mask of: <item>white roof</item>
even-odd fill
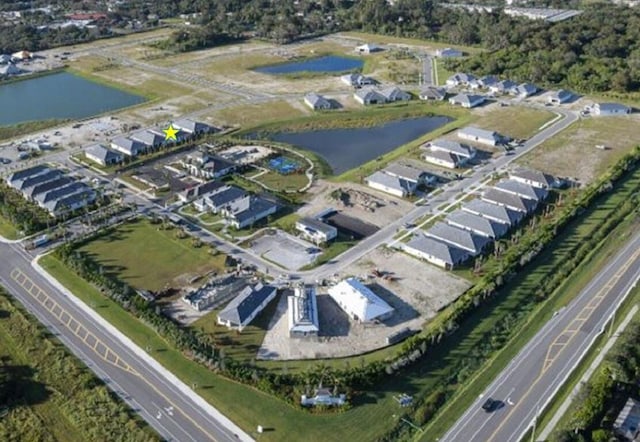
[[[349,278],[342,281],[328,290],[329,294],[349,315],[357,317],[360,321],[367,322],[389,313],[395,310],[358,280],[354,278]]]
[[[303,287],[296,287],[294,291],[294,295],[288,297],[288,312],[289,330],[293,332],[306,333],[317,333],[319,329],[316,294],[316,290],[314,286],[307,286]]]

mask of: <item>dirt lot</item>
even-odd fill
[[[270,155],[273,151],[272,149],[264,146],[254,145],[248,145],[244,146],[236,145],[217,152],[220,156],[226,159],[243,165],[256,163],[262,159]]]
[[[306,205],[300,209],[298,213],[302,216],[313,216],[329,208],[334,208],[341,211],[345,215],[362,220],[367,223],[372,224],[378,227],[382,227],[399,218],[412,208],[412,203],[375,190],[362,185],[351,183],[332,183],[321,180],[309,190],[310,197]],[[382,205],[373,211],[366,210],[360,205],[356,205],[346,206],[330,197],[331,193],[338,189],[345,191],[356,191],[369,196],[373,200],[377,201]]]
[[[399,252],[382,249],[377,249],[366,257],[345,269],[344,274],[366,277],[368,286],[395,309],[394,315],[380,324],[364,325],[350,320],[325,291],[320,291],[318,298],[318,307],[320,327],[320,335],[318,339],[308,339],[302,344],[297,340],[288,338],[287,302],[286,297],[282,297],[258,355],[259,359],[300,359],[348,356],[384,347],[388,336],[407,327],[417,330],[439,310],[457,298],[470,284],[464,280]],[[382,278],[373,278],[369,276],[373,268],[378,268],[381,272],[391,274],[396,280],[388,282]]]
[[[519,160],[518,163],[559,176],[572,178],[583,184],[588,184],[613,163],[637,144],[637,139],[631,135],[637,133],[640,126],[640,115],[633,114],[629,116],[615,117],[591,117],[582,119],[551,139],[547,141]],[[607,146],[606,150],[596,148],[596,146]]]

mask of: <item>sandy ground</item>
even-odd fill
[[[377,191],[366,186],[352,183],[332,183],[320,180],[310,190],[311,196],[306,204],[297,213],[302,216],[313,216],[329,208],[334,208],[341,211],[345,215],[353,217],[374,225],[378,227],[382,227],[399,218],[409,211],[414,206],[409,202],[385,193]],[[339,188],[346,190],[355,190],[368,195],[374,200],[378,201],[383,205],[372,212],[365,209],[359,206],[346,206],[330,197],[331,192]]]
[[[395,309],[393,316],[379,324],[366,325],[352,321],[329,296],[323,288],[319,288],[318,303],[320,334],[319,338],[291,339],[288,334],[287,301],[286,297],[282,297],[258,354],[258,359],[301,359],[341,357],[362,353],[386,346],[386,337],[407,327],[414,330],[420,329],[423,323],[463,293],[470,285],[467,281],[401,253],[385,249],[377,249],[364,258],[345,269],[344,273],[365,278],[368,286]],[[395,281],[386,281],[382,278],[370,277],[371,271],[376,268],[395,277]]]

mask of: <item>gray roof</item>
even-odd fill
[[[36,175],[44,172],[45,171],[50,170],[48,166],[42,165],[38,165],[33,167],[25,169],[15,172],[8,177],[7,182],[12,183],[18,180],[21,180],[30,176]]]
[[[209,193],[226,185],[222,183],[217,181],[209,181],[187,189],[182,192],[182,194],[186,199],[197,198],[204,196]]]
[[[79,191],[89,189],[87,185],[81,182],[75,181],[64,186],[60,187],[41,193],[33,198],[41,204],[43,204],[57,200]]]
[[[358,97],[365,101],[370,101],[372,98],[378,101],[382,101],[386,100],[386,97],[382,95],[376,90],[372,87],[367,87],[356,90],[354,94]]]
[[[495,88],[502,91],[508,91],[517,86],[518,85],[514,82],[510,80],[506,79],[498,82],[490,87]]]
[[[309,217],[305,217],[298,220],[297,222],[304,226],[306,228],[313,230],[318,231],[327,235],[332,234],[338,230],[334,227],[329,225],[321,221]]]
[[[448,80],[452,80],[456,81],[460,83],[468,83],[471,81],[476,79],[476,77],[471,74],[463,73],[455,73],[455,74],[451,76]]]
[[[65,197],[49,201],[46,203],[44,203],[44,207],[51,212],[56,212],[80,203],[89,203],[95,199],[95,192],[91,189],[85,186],[87,188],[78,192]]]
[[[448,215],[445,220],[448,223],[457,227],[472,231],[474,233],[492,238],[501,238],[507,231],[509,226],[462,210],[456,210]]]
[[[520,168],[510,172],[510,177],[514,178],[519,178],[538,184],[539,187],[551,187],[557,182],[556,178],[550,175],[537,170],[528,169]]]
[[[113,144],[121,148],[127,152],[131,155],[136,154],[140,151],[144,149],[145,146],[140,142],[123,136],[119,136],[112,140],[112,144]]]
[[[260,283],[253,287],[247,286],[216,316],[221,319],[239,325],[244,323],[255,311],[277,288],[263,285]]]
[[[530,213],[535,209],[537,205],[536,201],[525,199],[510,193],[505,192],[492,188],[491,188],[483,193],[482,197],[483,199],[497,204],[506,206],[514,210],[526,213]]]
[[[568,100],[573,97],[573,93],[567,90],[561,89],[557,91],[556,91],[551,94],[551,98],[554,98],[560,101],[564,101]]]
[[[199,133],[214,132],[215,128],[205,123],[204,123],[186,118],[182,118],[173,122],[173,126],[186,132],[192,133]]]
[[[429,157],[451,162],[456,166],[460,163],[460,158],[456,155],[446,151],[427,149],[423,156],[426,160]]]
[[[594,106],[601,112],[627,112],[631,109],[627,106],[619,103],[598,103]]]
[[[316,93],[312,92],[305,95],[305,100],[314,107],[320,106],[323,107],[331,107],[331,103],[324,97]]]
[[[442,222],[438,222],[425,232],[426,235],[437,239],[467,251],[474,255],[479,254],[482,250],[490,241],[488,238],[477,235],[465,230],[454,227]]]
[[[615,432],[628,440],[638,440],[638,436],[640,436],[640,402],[632,398],[629,397],[623,408],[618,415],[613,425]]]
[[[494,187],[502,191],[514,194],[527,199],[538,201],[545,200],[549,193],[543,188],[531,186],[515,180],[505,180],[495,184]]]
[[[145,145],[149,147],[154,147],[162,145],[165,141],[165,137],[158,134],[145,129],[132,134],[130,137],[135,140],[140,142]]]
[[[471,255],[466,251],[451,245],[426,236],[423,234],[417,234],[412,237],[410,241],[406,245],[407,248],[411,248],[432,256],[452,266],[462,263]]]
[[[23,179],[17,180],[13,182],[14,187],[20,190],[24,190],[30,187],[56,179],[62,176],[62,171],[55,169],[50,169],[41,173],[34,175],[29,176]]]
[[[396,99],[396,97],[400,97],[404,99],[410,98],[410,94],[406,92],[395,86],[389,86],[384,88],[378,89],[377,92],[388,100],[392,101]]]
[[[441,87],[432,86],[428,86],[421,89],[419,95],[421,97],[426,97],[434,99],[441,100],[446,96],[446,90]]]
[[[449,140],[443,139],[437,139],[428,143],[426,147],[430,147],[432,151],[436,150],[445,151],[464,157],[468,158],[472,158],[475,154],[475,149],[465,144]]]
[[[458,136],[464,136],[482,139],[485,139],[499,141],[501,140],[501,136],[497,132],[483,129],[473,126],[467,126],[458,130]]]
[[[69,184],[69,183],[73,182],[73,179],[67,176],[61,176],[59,178],[42,183],[29,188],[26,192],[30,197],[35,197],[40,194],[62,187]]]
[[[425,176],[429,174],[425,171],[416,167],[411,166],[398,163],[392,163],[386,167],[383,171],[384,173],[411,181],[417,182],[425,178]]]
[[[479,79],[478,78],[479,85],[480,84],[484,87],[489,87],[499,82],[499,78],[493,75],[487,75],[489,76],[484,76]]]
[[[485,96],[460,93],[453,97],[448,100],[452,103],[457,103],[462,105],[471,106],[484,102]]]
[[[206,196],[207,203],[215,208],[219,208],[235,200],[246,196],[248,194],[243,190],[234,186],[225,186],[216,189],[215,188],[213,192]]]
[[[231,216],[240,224],[247,220],[252,218],[256,215],[276,207],[278,206],[274,203],[259,196],[250,195],[248,195],[242,199],[238,199],[230,203],[233,205],[231,212],[232,212]]]
[[[531,95],[537,92],[538,88],[534,85],[530,83],[522,83],[515,88],[516,93],[518,94],[527,95]]]
[[[95,144],[85,149],[85,154],[89,154],[97,158],[106,163],[113,161],[122,161],[123,155],[122,153],[111,150],[104,146],[100,144]]]
[[[365,179],[368,183],[372,182],[377,183],[389,188],[398,190],[404,192],[409,193],[413,192],[413,188],[415,187],[415,183],[399,177],[388,174],[382,171],[377,171]]]
[[[461,208],[465,211],[479,215],[504,224],[510,227],[518,224],[524,215],[520,212],[508,208],[500,205],[495,204],[479,199],[475,199],[464,204]]]

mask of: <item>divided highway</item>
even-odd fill
[[[546,406],[582,358],[599,334],[604,332],[605,325],[627,294],[635,285],[640,277],[640,233],[636,233],[617,254],[580,293],[571,303],[556,314],[532,339],[445,435],[440,441],[453,442],[518,442],[533,424],[540,410]],[[481,408],[488,397],[502,402],[501,406],[489,414]]]
[[[0,283],[32,313],[96,374],[102,379],[165,439],[171,441],[250,441],[250,437],[152,359],[141,349],[135,346],[91,309],[81,304],[46,279],[31,265],[32,257],[25,252],[20,244],[5,243],[0,245]]]

